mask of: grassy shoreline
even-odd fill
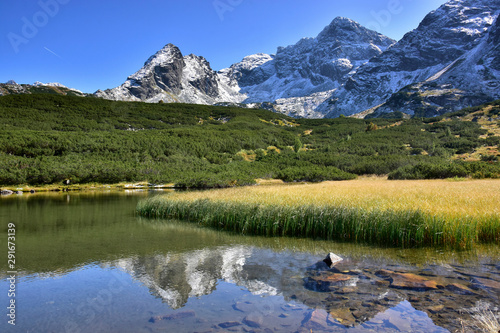
[[[472,248],[475,244],[500,241],[500,223],[498,205],[500,181],[404,181],[395,182],[381,179],[362,179],[358,180],[304,185],[253,187],[199,192],[175,193],[165,196],[158,196],[141,201],[137,207],[138,215],[161,218],[173,218],[195,222],[201,225],[240,233],[271,236],[296,236],[400,247],[431,246],[444,246],[456,248]]]

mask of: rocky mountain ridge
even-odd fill
[[[62,84],[54,82],[55,83],[43,83],[38,81],[32,84],[17,84],[14,80],[10,80],[5,83],[0,83],[0,96],[14,94],[24,94],[43,93],[79,96],[83,97],[88,95],[76,89],[66,87]]]
[[[369,109],[377,113],[400,111],[413,115],[432,116],[491,101],[500,98],[500,73],[498,69],[498,43],[494,43],[498,36],[498,15],[500,11],[500,2],[485,0],[451,0],[426,16],[417,29],[408,33],[396,44],[379,56],[373,58],[365,64],[327,101],[317,108],[328,117],[335,117],[341,114],[350,115]]]
[[[368,30],[356,22],[344,17],[337,17],[314,38],[304,38],[295,44],[285,47],[279,47],[275,55],[259,54],[246,57],[240,62],[218,72],[229,80],[231,86],[240,88],[240,92],[246,95],[245,103],[251,103],[269,101],[275,103],[278,110],[291,116],[322,117],[312,112],[315,108],[332,94],[334,90],[340,87],[345,79],[371,58],[380,54],[391,46],[395,41],[374,31]]]
[[[184,57],[179,48],[172,44],[168,44],[147,60],[142,68],[134,74],[128,77],[126,81],[121,86],[103,91],[99,90],[95,93],[96,96],[113,100],[156,102],[179,102],[199,104],[213,104],[221,102],[239,103],[243,101],[243,96],[227,85],[211,67],[209,63],[205,58],[191,54]]]
[[[244,103],[251,107],[259,106],[263,103],[270,102],[275,105],[274,110],[295,116],[322,117],[322,114],[315,114],[314,109],[329,97],[333,91],[341,86],[342,82],[349,73],[354,73],[358,67],[373,57],[380,54],[396,41],[368,29],[347,18],[337,17],[315,38],[304,38],[294,45],[283,47],[279,47],[275,55],[263,54],[256,54],[245,57],[242,61],[218,72],[213,71],[206,59],[195,55],[184,56],[176,46],[169,44],[150,58],[139,71],[128,77],[125,83],[118,87],[94,93],[99,97],[115,100],[157,102],[161,100],[165,102],[181,102],[203,104],[232,103]]]

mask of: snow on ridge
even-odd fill
[[[60,83],[55,82],[49,83],[43,83],[39,81],[35,81],[37,82],[33,83],[33,86],[47,86],[58,87],[67,88],[66,86]]]
[[[63,88],[71,90],[77,92],[81,94],[85,94],[79,90],[74,88],[70,88],[60,83],[56,82],[43,83],[39,81],[37,81],[31,85],[38,87],[39,87],[43,86],[59,88]]]

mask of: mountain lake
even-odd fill
[[[497,311],[500,304],[500,249],[498,245],[482,245],[470,251],[454,251],[431,248],[421,249],[394,249],[307,239],[245,236],[198,227],[195,223],[141,218],[134,213],[140,199],[165,192],[123,191],[122,192],[42,193],[4,196],[0,198],[0,215],[2,226],[0,235],[1,261],[0,300],[2,312],[0,323],[0,332],[427,332],[454,332],[471,320],[471,311],[482,308]],[[322,261],[330,251],[344,259],[330,268]]]

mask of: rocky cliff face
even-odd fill
[[[426,16],[417,29],[407,34],[396,44],[380,55],[373,58],[365,64],[334,93],[331,99],[322,104],[317,110],[332,118],[341,114],[349,115],[382,105],[377,112],[401,111],[413,114],[417,109],[427,114],[443,112],[499,98],[498,82],[500,77],[496,68],[498,46],[495,42],[497,35],[496,21],[500,7],[500,1],[478,0],[452,0]],[[401,93],[408,93],[415,98],[411,98]]]
[[[154,55],[150,57],[139,71],[128,77],[125,83],[118,87],[103,91],[99,90],[95,94],[99,97],[115,100],[156,102],[160,101],[169,102],[181,102],[199,104],[212,104],[220,102],[239,102],[244,99],[239,93],[222,82],[217,73],[211,69],[210,65],[206,59],[192,54],[184,56],[176,46],[168,44]]]
[[[310,117],[322,117],[323,114],[314,112],[315,108],[326,100],[334,90],[341,86],[343,80],[371,58],[380,54],[396,41],[361,26],[352,20],[338,17],[315,38],[304,38],[294,45],[278,48],[276,55],[258,54],[247,56],[240,62],[218,72],[213,71],[205,58],[193,55],[184,56],[176,46],[169,44],[150,58],[139,71],[128,77],[125,83],[118,87],[94,93],[99,97],[115,100],[157,102],[161,100],[165,102],[181,102],[201,104],[234,103],[246,103],[254,107],[256,103],[270,102],[275,104],[274,110],[295,116]]]
[[[220,71],[230,85],[246,95],[245,103],[264,102],[276,102],[278,110],[289,115],[311,117],[322,117],[313,110],[328,98],[334,90],[340,87],[343,81],[361,65],[373,57],[379,55],[396,41],[363,27],[350,19],[338,17],[315,38],[303,38],[294,45],[278,48],[276,55],[258,54],[246,57],[240,62]]]

